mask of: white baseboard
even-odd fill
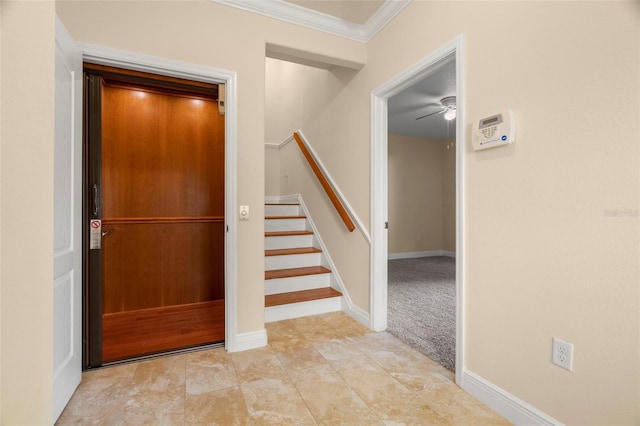
[[[292,194],[290,195],[275,195],[265,196],[265,203],[298,203],[300,195],[298,194]]]
[[[456,252],[449,251],[443,250],[435,250],[431,251],[408,252],[392,253],[388,253],[388,259],[391,260],[409,258],[431,257],[438,256],[444,256],[454,258],[456,257]]]
[[[337,309],[333,306],[331,310],[340,310],[349,315],[367,327],[371,327],[371,321],[369,313],[354,305],[333,262],[325,245],[300,194],[289,194],[291,195],[265,196],[265,203],[299,203],[305,214],[314,233],[314,236],[317,240],[326,257],[329,269],[333,270],[333,274],[334,281],[331,286],[342,292],[343,296],[339,308]],[[269,308],[265,310],[265,323],[287,319],[293,314],[284,308],[280,309]],[[305,314],[303,311],[299,317]]]
[[[466,391],[504,417],[515,425],[538,425],[561,426],[564,424],[551,417],[499,387],[489,382],[483,378],[467,370],[464,370],[462,380],[461,387]]]
[[[243,333],[236,333],[235,341],[231,342],[227,342],[226,348],[228,352],[238,352],[263,347],[267,345],[267,335],[266,329],[258,330],[258,331]]]
[[[295,318],[332,312],[341,311],[342,305],[342,297],[329,298],[309,301],[269,307],[265,309],[265,316],[264,322],[267,323]]]
[[[342,311],[356,320],[368,328],[372,327],[371,326],[371,321],[369,313],[360,308],[356,306],[349,300],[349,303],[344,303],[342,307]]]

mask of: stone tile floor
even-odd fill
[[[344,313],[331,313],[266,324],[270,344],[264,348],[229,354],[222,348],[198,351],[85,372],[81,384],[56,424],[209,425],[381,425],[388,424],[439,425],[507,425],[507,421],[455,385],[452,373],[386,332],[374,333]]]

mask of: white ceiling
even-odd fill
[[[456,95],[455,59],[451,58],[426,77],[389,99],[388,106],[389,121],[388,126],[389,132],[431,139],[447,139],[455,136],[456,119],[449,121],[444,119],[444,114],[438,114],[418,120],[417,118],[443,109],[439,106],[442,98]]]
[[[455,61],[453,58],[439,66],[434,72],[405,90],[389,99],[388,104],[389,120],[388,127],[390,132],[424,138],[441,140],[450,138],[455,136],[456,119],[448,121],[440,114],[418,120],[415,118],[440,110],[439,104],[442,98],[456,95]],[[289,3],[355,23],[363,25],[385,4],[385,0],[284,0]],[[386,3],[393,3],[393,0],[387,0]]]
[[[358,24],[364,25],[385,2],[385,0],[285,0],[287,2],[323,13]]]
[[[302,26],[360,42],[367,42],[381,30],[413,0],[288,0],[210,0],[217,3]]]

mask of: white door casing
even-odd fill
[[[81,381],[82,367],[82,340],[81,336],[82,324],[81,308],[82,286],[82,243],[81,239],[82,167],[82,59],[80,51],[60,20],[56,17],[55,102],[54,181],[54,238],[53,257],[54,265],[53,288],[54,313],[53,324],[53,423],[59,416]]]
[[[465,85],[463,43],[462,33],[449,42],[372,91],[371,96],[371,236],[370,263],[370,327],[378,332],[387,328],[387,286],[388,236],[385,224],[388,220],[388,119],[387,100],[425,77],[444,60],[454,57],[456,62],[456,92],[457,108],[456,131],[456,373],[456,382],[461,386],[463,373],[465,368],[464,337],[465,268],[464,189],[465,176],[464,171],[465,139]]]
[[[241,334],[237,332],[237,299],[236,295],[237,271],[237,132],[237,77],[236,72],[181,62],[169,59],[135,53],[81,42],[78,43],[84,62],[192,80],[224,85],[225,89],[225,222],[226,228],[225,251],[225,349],[230,352],[234,352],[266,346],[266,330]]]

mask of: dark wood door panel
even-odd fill
[[[103,218],[158,216],[162,217],[209,216],[224,216],[224,116],[218,114],[218,102],[208,99],[160,93],[131,87],[104,85],[102,92],[102,164]]]
[[[218,85],[176,79],[100,66],[88,66],[86,70],[86,178],[86,219],[101,219],[103,236],[100,247],[87,248],[88,270],[87,300],[88,324],[88,366],[98,366],[105,362],[222,341],[225,336],[225,147],[225,120],[218,110]]]
[[[224,224],[221,218],[202,223],[128,223],[103,221],[103,231],[108,233],[103,239],[103,313],[110,313],[201,302],[224,299]]]
[[[103,344],[102,357],[105,362],[115,361],[134,356],[146,355],[163,351],[169,349],[180,349],[210,343],[214,343],[224,340],[225,336],[224,322],[225,314],[224,300],[206,302],[107,314],[103,315]]]

